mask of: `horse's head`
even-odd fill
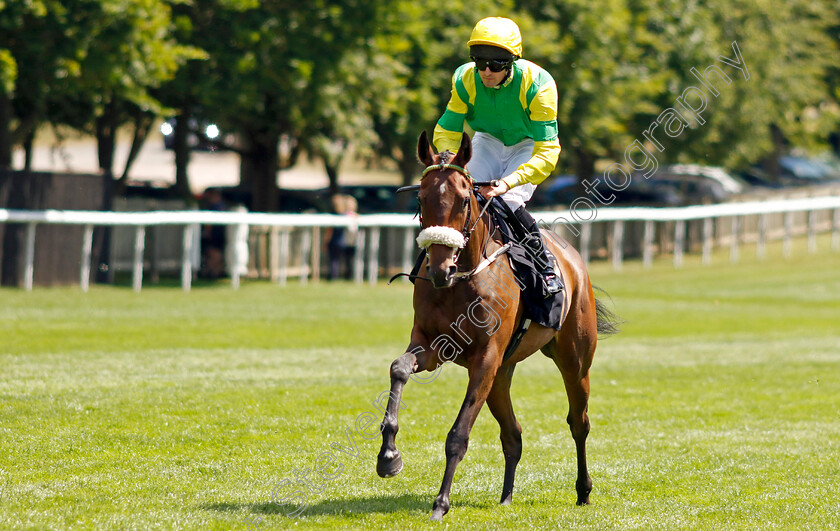
[[[437,288],[452,287],[457,269],[457,260],[461,249],[466,246],[469,235],[469,221],[475,200],[472,193],[473,185],[465,167],[471,156],[472,152],[470,137],[464,133],[459,151],[454,155],[448,151],[440,154],[435,154],[424,131],[421,135],[418,144],[418,158],[426,167],[420,186],[418,196],[423,229],[417,239],[419,245],[428,250],[428,263],[427,270],[433,286]]]

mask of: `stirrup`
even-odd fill
[[[543,281],[545,285],[547,293],[546,298],[548,298],[564,290],[564,286],[561,280],[554,272],[551,272],[546,274],[542,274]]]

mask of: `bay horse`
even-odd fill
[[[589,374],[599,333],[615,333],[616,317],[596,300],[584,262],[577,251],[554,235],[544,238],[554,256],[565,283],[565,317],[559,331],[533,323],[511,356],[504,360],[504,353],[524,312],[520,290],[507,259],[488,260],[504,251],[500,235],[491,228],[490,217],[480,210],[475,185],[466,169],[472,153],[470,137],[464,133],[458,154],[434,152],[424,131],[418,141],[418,158],[426,167],[418,189],[422,230],[417,242],[428,250],[424,268],[427,276],[416,279],[413,293],[414,320],[407,351],[390,365],[390,396],[381,429],[383,441],[377,460],[377,475],[391,478],[402,470],[402,458],[395,444],[403,386],[418,372],[440,370],[446,360],[466,367],[469,378],[465,399],[445,442],[446,464],[441,488],[433,503],[431,520],[440,520],[450,509],[449,495],[457,465],[464,458],[472,428],[485,401],[499,424],[505,468],[500,504],[511,504],[516,468],[522,453],[521,429],[511,403],[510,388],[515,365],[538,350],[553,360],[562,375],[569,404],[568,421],[577,452],[577,505],[588,505],[592,482],[587,470],[586,441],[591,426],[588,418]]]

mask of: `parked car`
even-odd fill
[[[233,139],[232,135],[224,135],[218,126],[212,122],[195,118],[191,118],[188,123],[189,127],[187,138],[187,144],[189,148],[194,150],[213,151],[219,150],[219,142],[226,143],[231,143]],[[164,142],[165,149],[174,149],[174,134],[177,121],[175,116],[164,121],[160,127],[160,131],[163,136]]]
[[[681,204],[681,198],[672,186],[651,184],[642,174],[632,176],[629,184],[624,190],[615,190],[602,178],[598,178],[595,190],[605,198],[616,197],[608,206],[676,206]],[[569,205],[576,199],[583,196],[595,202],[596,206],[601,206],[601,202],[579,187],[577,177],[573,175],[562,175],[540,185],[529,203],[529,207],[533,209]]]
[[[683,205],[717,203],[724,201],[735,195],[747,192],[751,185],[739,177],[733,175],[722,168],[690,164],[680,164],[662,167],[650,177],[649,181],[657,186],[666,185],[673,187],[681,197]]]
[[[816,160],[803,157],[793,156],[783,156],[779,158],[780,170],[780,178],[800,184],[819,184],[840,178],[836,171],[826,163]]]
[[[330,212],[329,203],[325,198],[320,197],[316,190],[280,189],[278,193],[278,212],[291,213],[307,213]],[[241,205],[252,211],[253,199],[253,192],[246,187],[238,186],[223,186],[221,187],[212,187],[221,192],[224,202],[230,205]]]
[[[416,196],[398,196],[395,191],[401,186],[397,185],[360,185],[346,185],[340,186],[339,192],[354,197],[357,202],[359,213],[413,213],[416,209]],[[329,196],[329,190],[325,188],[317,191],[318,197],[326,200]]]

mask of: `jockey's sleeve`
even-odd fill
[[[538,92],[531,102],[529,107],[532,133],[535,140],[533,152],[531,158],[514,172],[502,179],[511,188],[528,183],[537,185],[544,181],[554,169],[559,158],[561,147],[559,143],[557,119],[557,103],[558,99],[556,85],[553,80],[540,87]]]
[[[465,119],[468,109],[467,104],[463,101],[458,93],[453,76],[452,95],[444,113],[438,121],[434,130],[433,143],[438,153],[448,150],[455,154],[458,150],[461,142],[464,126]]]
[[[511,188],[528,183],[537,185],[544,181],[550,174],[553,170],[558,160],[561,149],[558,139],[550,141],[535,142],[532,156],[527,162],[522,165],[513,173],[501,179]]]

